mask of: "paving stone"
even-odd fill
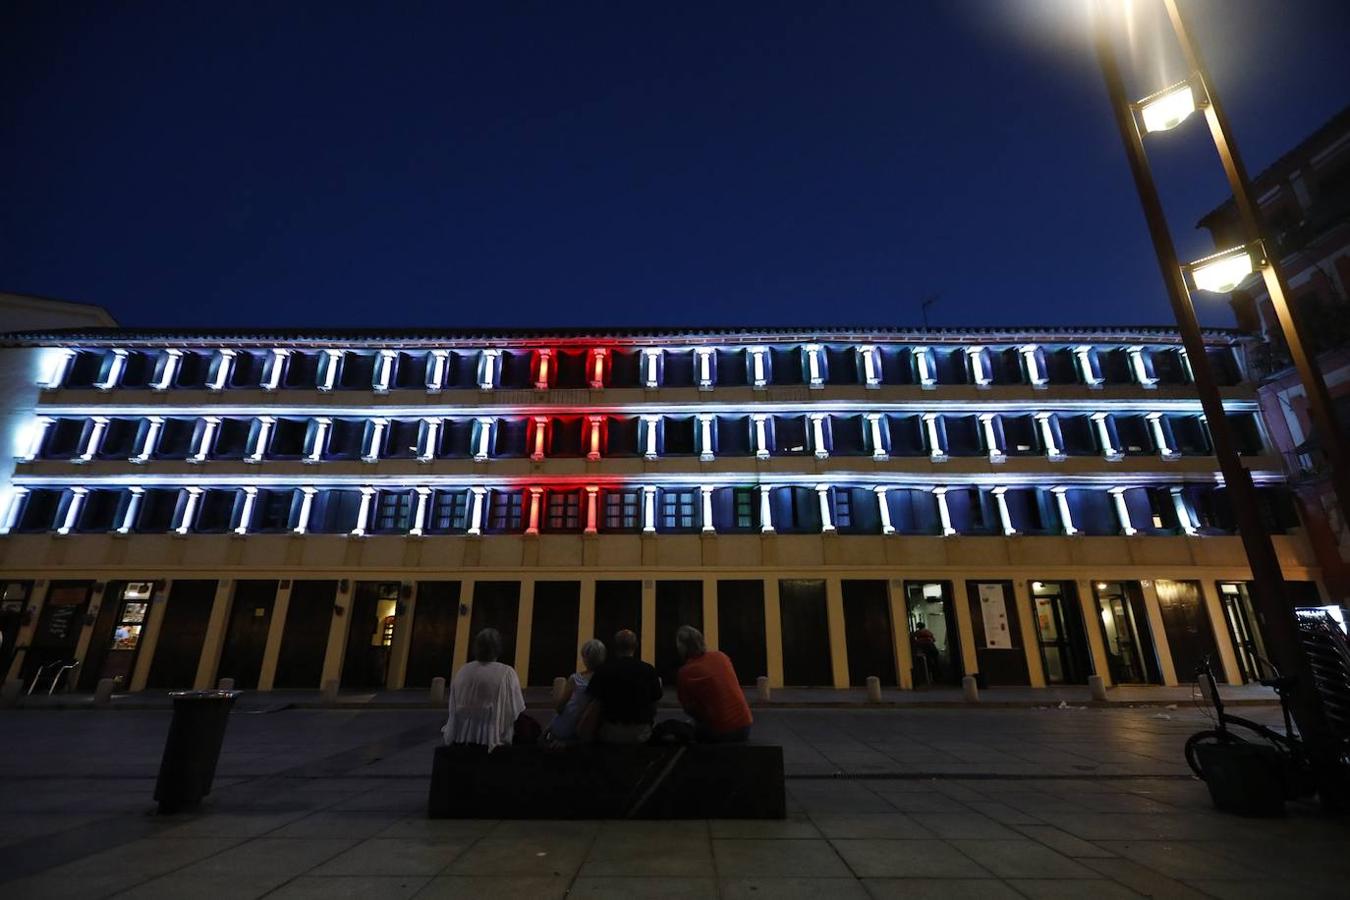
[[[715,900],[718,896],[717,881],[710,877],[588,877],[584,874],[572,884],[568,894],[568,899],[581,898],[588,900],[647,900]]]
[[[1028,837],[1068,857],[1074,858],[1089,857],[1110,857],[1116,855],[1108,850],[1049,825],[1016,825],[1015,829]]]
[[[1205,897],[1203,893],[1178,881],[1131,860],[1121,858],[1101,859],[1086,858],[1079,861],[1084,865],[1111,880],[1121,884],[1145,896],[1182,900]]]
[[[952,845],[990,871],[1001,878],[1091,878],[1094,873],[1073,860],[1029,839],[1013,840],[951,840]]]
[[[790,814],[785,820],[708,820],[709,828],[712,838],[759,839],[816,839],[822,837],[818,829],[812,821],[804,815],[794,816]]]
[[[418,900],[562,900],[567,894],[571,877],[528,876],[440,876],[430,880],[416,896]]]
[[[1116,882],[1104,879],[1010,879],[1006,883],[1018,893],[1034,900],[1078,900],[1089,897],[1093,900],[1130,900],[1141,896],[1137,891]]]
[[[279,900],[340,900],[344,898],[369,898],[373,900],[400,900],[411,897],[428,884],[431,879],[427,876],[399,876],[357,875],[353,876],[302,876],[287,883],[267,896]]]
[[[604,835],[596,841],[580,871],[580,878],[627,876],[694,877],[712,878],[715,874],[710,839],[705,835],[660,836],[657,829],[645,833]]]
[[[1202,845],[1178,841],[1106,841],[1101,843],[1102,847],[1171,878],[1179,880],[1260,878],[1263,873],[1260,868],[1268,865],[1275,860],[1265,858],[1253,861],[1254,865],[1245,865],[1208,850]]]
[[[1017,832],[985,816],[972,812],[962,813],[933,813],[914,816],[917,822],[937,836],[945,838],[984,839],[1010,839],[1020,837]]]
[[[862,878],[886,877],[915,878],[979,877],[990,875],[986,870],[946,842],[937,840],[860,839],[856,840],[837,840],[832,842],[853,873]]]
[[[922,827],[913,817],[898,813],[861,813],[857,814],[820,814],[812,817],[818,829],[826,838],[881,838],[918,839],[934,837],[933,833]]]
[[[848,876],[850,872],[828,841],[822,840],[731,840],[714,838],[712,842],[717,873],[723,876],[798,876],[821,877]]]
[[[315,876],[405,876],[414,875],[433,876],[445,869],[472,842],[456,843],[414,838],[377,838],[366,840],[347,850],[310,872]]]
[[[572,837],[565,832],[565,823],[555,823],[559,832],[548,836],[527,837],[485,837],[474,843],[451,864],[444,874],[467,875],[493,875],[572,876],[576,874],[587,854],[592,842],[590,837]]]
[[[825,878],[795,877],[789,878],[758,877],[754,878],[723,878],[718,882],[722,900],[815,900],[826,896],[832,900],[867,900],[868,895],[861,882],[852,878]]]

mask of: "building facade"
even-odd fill
[[[9,335],[0,348],[0,377],[32,388],[1,439],[14,461],[0,500],[4,675],[27,684],[53,664],[77,659],[76,688],[117,677],[127,690],[206,687],[227,676],[240,688],[421,688],[465,662],[476,629],[497,626],[524,684],[544,685],[575,668],[579,643],[629,626],[668,681],[677,665],[674,630],[689,622],[730,655],[745,683],[847,687],[873,676],[902,688],[957,682],[967,673],[992,686],[1084,683],[1093,672],[1110,684],[1185,684],[1202,656],[1214,652],[1232,683],[1251,678],[1261,646],[1246,598],[1247,569],[1178,335],[1160,328],[908,330],[782,328],[685,331],[357,333],[171,333],[102,329]],[[1212,330],[1207,351],[1299,603],[1323,603],[1320,575],[1258,411],[1249,337]]]

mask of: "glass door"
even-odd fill
[[[1253,682],[1261,679],[1263,670],[1261,660],[1265,658],[1265,649],[1259,632],[1255,625],[1256,619],[1246,584],[1241,582],[1219,583],[1218,587],[1222,601],[1227,626],[1235,648],[1239,666],[1244,682]]]
[[[1141,638],[1148,634],[1145,622],[1141,622],[1142,614],[1138,614],[1124,582],[1098,582],[1094,585],[1111,677],[1115,684],[1146,684],[1154,681],[1148,658],[1151,652],[1151,641],[1147,653]]]
[[[1061,582],[1032,581],[1031,594],[1037,629],[1037,637],[1046,681],[1049,685],[1086,683],[1087,674],[1085,637],[1081,624],[1081,616],[1073,601],[1072,586]]]

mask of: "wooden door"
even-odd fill
[[[731,659],[740,683],[747,685],[755,684],[758,677],[767,674],[766,632],[764,602],[764,584],[761,580],[719,580],[717,584],[718,616],[718,648]]]
[[[530,636],[528,684],[535,686],[550,686],[555,677],[566,677],[575,669],[578,650],[577,642],[580,600],[580,581],[540,581],[535,584],[532,621]]]
[[[418,583],[409,658],[405,681],[406,687],[428,687],[434,677],[452,678],[454,647],[460,600],[460,581],[429,581]]]
[[[321,687],[322,672],[331,626],[337,587],[336,580],[294,581],[289,600],[274,680],[274,687],[282,689],[316,689]]]
[[[663,581],[656,581],[656,641],[654,665],[666,686],[675,686],[677,671],[683,662],[675,642],[676,632],[681,625],[690,625],[702,631],[702,582],[697,580]]]
[[[1178,681],[1183,684],[1192,683],[1199,667],[1207,656],[1218,658],[1212,623],[1201,594],[1200,583],[1193,581],[1177,581],[1158,579],[1155,584],[1165,632]]]
[[[641,647],[642,621],[641,623],[642,585],[640,581],[597,581],[596,589],[594,636],[605,644],[610,656],[613,655],[613,637],[619,631],[625,629],[633,631],[638,637],[638,646]]]
[[[781,580],[779,584],[783,663],[785,684],[792,686],[828,686],[833,684],[826,601],[825,580]]]
[[[894,642],[887,584],[885,580],[843,580],[842,593],[850,685],[863,687],[868,676],[877,676],[884,686],[898,686]]]
[[[249,690],[257,688],[278,582],[274,580],[239,580],[236,585],[217,677],[234,679],[236,689]]]
[[[216,580],[192,579],[188,580],[174,580],[170,589],[147,681],[147,687],[153,689],[189,689],[193,687],[203,647],[218,584]]]
[[[473,639],[484,628],[495,628],[501,635],[502,651],[498,661],[514,667],[516,650],[516,633],[518,621],[520,586],[519,581],[477,581],[474,586],[473,604],[468,645],[465,650],[465,660],[473,660]]]

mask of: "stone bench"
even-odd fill
[[[428,811],[430,818],[556,819],[686,819],[709,818],[778,819],[785,818],[785,785],[782,747],[774,745],[749,743],[664,746],[595,744],[549,751],[540,746],[502,746],[489,755],[480,748],[438,746],[435,751]]]

